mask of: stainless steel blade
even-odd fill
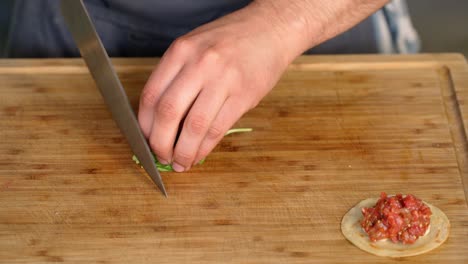
[[[127,96],[95,29],[82,0],[61,0],[61,11],[65,21],[82,55],[115,121],[129,143],[133,152],[137,156],[145,170],[162,192],[167,195],[162,179],[155,165],[154,160],[149,147],[141,131]]]

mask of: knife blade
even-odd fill
[[[139,160],[141,164],[151,178],[166,197],[167,195],[163,182],[154,162],[154,159],[147,142],[143,135],[124,89],[113,67],[106,51],[95,29],[91,19],[82,0],[61,0],[61,12],[67,26],[98,88],[106,104],[119,128],[126,138],[132,150]]]

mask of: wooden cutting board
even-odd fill
[[[252,127],[254,132],[227,136],[203,164],[186,173],[162,173],[170,197],[165,198],[141,169],[131,161],[132,153],[110,116],[84,64],[78,59],[19,60],[0,60],[0,263],[58,262],[103,263],[396,263],[403,260],[407,263],[468,263],[468,211],[467,204],[468,182],[466,133],[468,121],[468,65],[460,54],[409,56],[327,56],[301,57],[290,67],[276,87],[259,106],[240,120],[235,127]],[[340,219],[355,203],[365,198],[378,196],[382,190],[388,193],[411,193],[442,209],[449,217],[452,227],[448,241],[439,248],[421,256],[395,260],[374,256],[360,250],[345,240],[340,231]],[[114,63],[136,109],[141,88],[156,63],[155,59],[115,59]]]

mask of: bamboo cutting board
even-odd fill
[[[468,211],[467,204],[468,182],[466,133],[468,117],[468,67],[463,56],[451,54],[409,56],[327,56],[301,57],[290,67],[276,87],[258,107],[243,117],[235,127],[254,127],[253,133],[231,135],[225,138],[203,164],[186,173],[162,173],[170,197],[165,198],[141,169],[133,163],[130,149],[111,118],[84,64],[77,59],[21,60],[0,60],[0,263],[58,262],[89,263],[397,263],[402,260],[408,263],[468,263]],[[448,241],[439,248],[424,255],[395,260],[371,255],[360,250],[345,240],[340,231],[340,219],[355,203],[365,198],[378,196],[381,191],[389,193],[412,193],[443,210],[450,219],[452,227]],[[115,59],[114,64],[136,110],[140,90],[156,62],[152,59]]]

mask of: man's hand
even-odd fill
[[[259,102],[274,86],[290,62],[307,49],[345,30],[358,22],[382,5],[385,1],[362,1],[352,0],[330,1],[299,0],[295,1],[282,0],[270,1],[266,0],[254,2],[243,9],[200,27],[176,40],[167,51],[150,77],[141,95],[138,118],[142,129],[159,161],[164,164],[172,163],[174,170],[179,172],[187,170],[209,154],[226,132],[244,113],[256,106]],[[176,142],[179,129],[180,134]]]

